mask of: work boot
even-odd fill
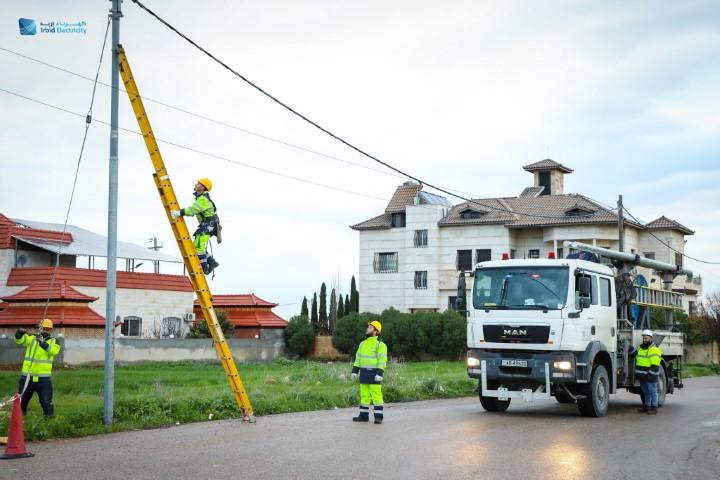
[[[374,424],[381,424],[383,422],[383,418],[381,417],[377,417],[377,415],[374,419]]]
[[[368,422],[369,420],[369,418],[367,414],[363,415],[364,414],[361,414],[352,418],[353,422]]]
[[[209,256],[207,260],[208,261],[209,269],[210,273],[216,268],[220,265],[219,264],[212,256]]]
[[[651,407],[647,412],[648,415],[656,415],[658,414],[658,410],[657,407]]]
[[[646,413],[648,412],[648,408],[644,406],[642,408],[638,408],[637,411],[639,413]]]

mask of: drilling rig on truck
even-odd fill
[[[681,366],[684,349],[684,334],[675,329],[672,312],[682,308],[682,295],[672,291],[672,283],[678,275],[692,276],[692,272],[683,267],[640,256],[576,242],[565,242],[565,251],[579,252],[562,259],[509,259],[506,253],[501,260],[478,263],[470,274],[472,280],[468,305],[467,337],[468,341],[467,370],[469,377],[478,380],[481,406],[487,411],[504,412],[513,399],[529,401],[554,398],[561,403],[576,403],[582,416],[601,417],[608,413],[609,396],[624,388],[633,393],[642,394],[634,374],[633,346],[639,344],[642,330],[650,327],[648,315],[634,321],[630,313],[633,303],[665,311],[664,327],[654,331],[654,340],[663,350],[658,385],[660,407],[666,400],[666,396],[683,387]],[[663,289],[653,289],[633,284],[633,274],[637,266],[652,269],[662,278]],[[466,279],[462,272],[458,284],[458,298],[467,299]]]

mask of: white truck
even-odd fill
[[[471,300],[468,306],[467,337],[468,341],[467,370],[469,376],[479,380],[480,403],[486,411],[504,412],[513,398],[529,401],[554,398],[561,403],[576,403],[583,416],[600,417],[607,415],[609,395],[621,388],[640,394],[639,384],[634,380],[634,360],[630,351],[640,343],[640,331],[644,327],[628,319],[629,305],[637,294],[629,275],[636,265],[647,266],[662,274],[665,290],[655,290],[653,305],[669,312],[666,330],[655,330],[654,340],[664,350],[658,385],[660,406],[665,400],[666,394],[682,387],[680,364],[683,353],[683,334],[672,329],[672,310],[679,308],[679,296],[671,291],[670,286],[675,275],[692,273],[680,267],[628,254],[568,241],[566,247],[586,252],[590,251],[613,262],[609,264],[579,259],[535,259],[488,261],[477,264],[472,274]],[[461,276],[457,295],[463,295],[465,279]]]

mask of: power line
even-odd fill
[[[141,96],[142,100],[159,105],[172,110],[212,123],[272,142],[328,159],[347,164],[388,176],[404,179],[408,177],[351,161],[346,159],[322,152],[287,141],[241,127],[179,106],[149,97]],[[52,69],[92,82],[94,81],[92,78],[71,70],[24,54],[4,47],[0,46],[1,50]],[[478,197],[478,195],[461,190],[448,188],[448,190]],[[111,89],[112,85],[102,82],[96,82]],[[118,90],[126,93],[124,89],[120,88]]]
[[[138,0],[131,0],[137,5],[161,23],[214,61],[253,88],[294,115],[351,149],[368,158],[405,177],[445,194],[482,207],[500,211],[513,215],[518,215],[536,218],[556,219],[565,217],[550,216],[526,213],[479,203],[472,199],[452,192],[448,189],[434,185],[404,171],[378,158],[358,147],[312,120],[256,84],[221,60],[161,17]]]
[[[246,163],[230,158],[219,155],[160,138],[155,139],[160,143],[162,143],[205,156],[221,160],[247,168],[256,170],[273,175],[333,190],[381,201],[388,202],[388,199],[346,189],[283,173]],[[30,97],[0,87],[0,91],[17,97],[32,102],[72,115],[80,117],[85,117],[85,115],[62,107],[58,106]],[[122,127],[118,127],[119,130],[137,135],[142,136],[142,132]],[[95,122],[108,126],[111,124],[105,121],[96,119]]]
[[[685,253],[674,248],[669,245],[662,239],[649,230],[644,223],[637,219],[632,213],[627,210],[627,208],[623,207],[623,210],[639,224],[642,225],[646,232],[652,236],[665,246],[676,253],[680,254],[684,257],[697,262],[705,264],[714,265],[720,265],[720,262],[710,261],[699,259],[685,254]]]

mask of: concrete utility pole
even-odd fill
[[[114,349],[113,338],[115,313],[116,291],[117,215],[118,193],[118,107],[119,79],[117,47],[119,43],[121,8],[121,0],[112,0],[112,6],[110,13],[112,22],[111,101],[111,118],[110,141],[109,170],[108,227],[106,294],[105,352],[104,375],[104,398],[103,421],[106,426],[113,423],[114,384]]]
[[[618,200],[617,206],[618,204],[618,226],[619,240],[618,249],[620,252],[624,252],[624,219],[623,198],[620,194]]]

